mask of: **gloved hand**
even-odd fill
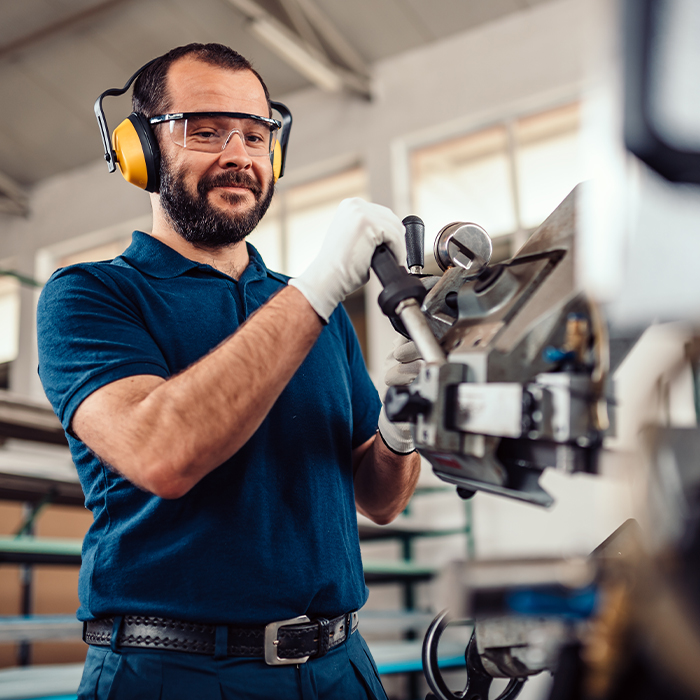
[[[405,386],[411,383],[418,375],[425,362],[421,357],[414,343],[403,336],[399,336],[394,342],[393,348],[385,362],[385,383],[389,386]],[[395,423],[390,421],[386,414],[385,406],[382,406],[378,423],[380,433],[384,441],[392,451],[402,454],[408,454],[415,449],[410,427],[410,423]]]
[[[400,219],[388,208],[356,198],[341,201],[325,237],[319,254],[301,275],[290,280],[289,284],[302,292],[319,316],[327,322],[336,306],[349,294],[368,282],[372,255],[379,244],[386,243],[401,265],[406,260],[405,231]]]

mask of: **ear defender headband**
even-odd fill
[[[97,98],[94,107],[109,172],[114,172],[118,166],[124,178],[130,183],[149,192],[158,192],[159,186],[160,154],[157,140],[146,117],[142,114],[133,112],[114,129],[111,140],[102,104],[103,98],[109,96],[120,96],[127,92],[138,76],[157,59],[153,59],[140,68],[133,74],[122,88],[108,89]],[[284,175],[287,148],[292,122],[291,112],[284,104],[272,101],[269,106],[280,114],[282,123],[275,145],[270,157],[275,182]]]

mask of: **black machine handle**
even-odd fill
[[[397,262],[392,252],[384,243],[375,249],[370,265],[384,287],[378,298],[378,303],[384,314],[388,316],[395,329],[410,340],[414,341],[421,355],[426,362],[439,365],[445,362],[445,354],[435,337],[421,308],[421,304],[427,295],[427,290],[421,281],[420,275],[410,273]],[[422,237],[423,224],[420,220],[416,223],[417,217],[410,217],[409,227],[414,227],[408,235],[414,243]]]
[[[385,289],[390,283],[400,282],[408,273],[397,261],[394,255],[387,245],[382,242],[376,249],[372,257],[371,266]]]
[[[400,303],[408,299],[414,299],[420,304],[427,294],[427,290],[416,276],[409,274],[405,268],[399,265],[390,249],[384,244],[380,244],[375,251],[372,258],[371,266],[384,288],[378,298],[378,302],[384,314],[390,317],[396,316],[396,310]]]

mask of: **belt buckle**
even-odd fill
[[[306,663],[311,656],[297,658],[279,658],[277,651],[277,646],[279,645],[278,632],[280,628],[285,626],[310,622],[310,620],[305,614],[294,618],[270,623],[266,625],[264,635],[264,653],[266,665],[288,665]]]

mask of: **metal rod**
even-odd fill
[[[440,365],[446,363],[446,357],[441,347],[433,334],[419,305],[415,299],[406,299],[397,306],[396,313],[400,318],[422,357],[427,363]]]

